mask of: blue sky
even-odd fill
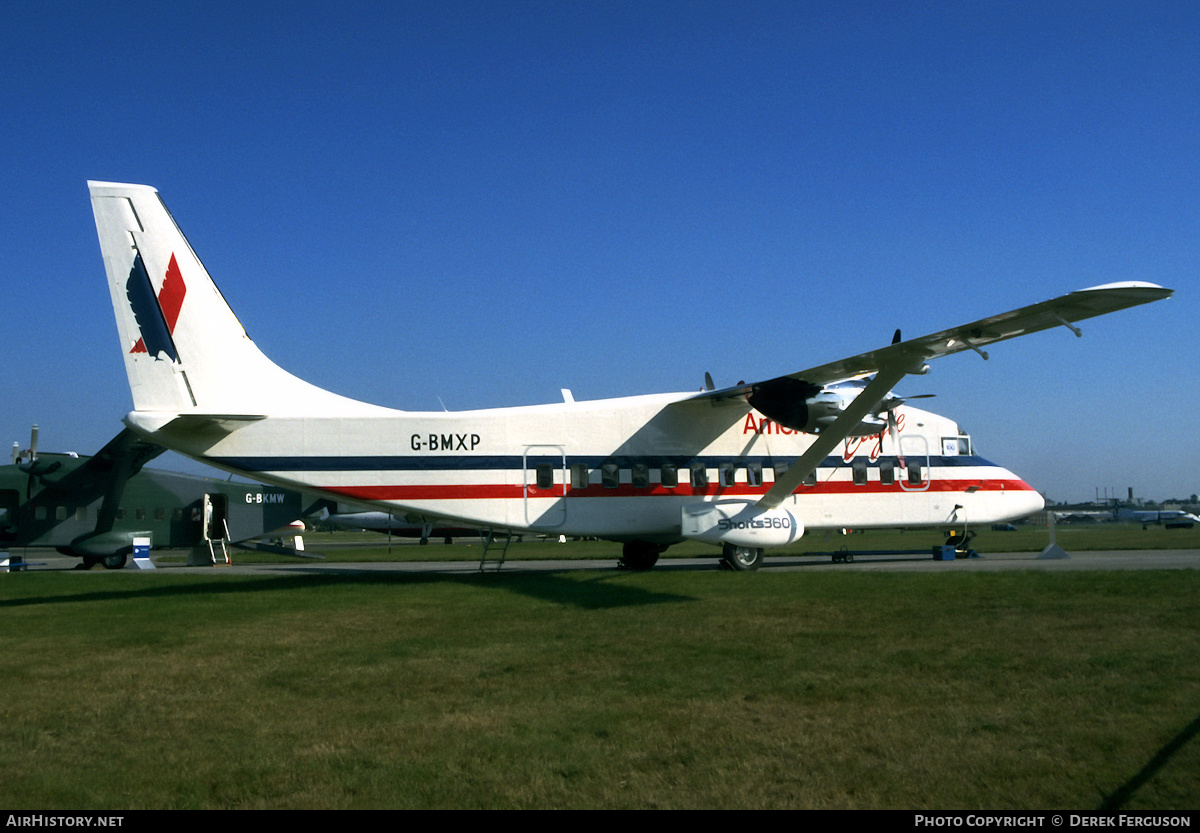
[[[927,406],[960,421],[985,456],[1011,468],[1053,499],[1086,499],[1107,487],[1158,499],[1200,492],[1199,455],[1187,423],[1198,403],[1196,271],[1200,220],[1200,4],[1181,3],[882,3],[656,2],[212,3],[108,3],[48,16],[33,3],[9,7],[0,36],[3,188],[0,283],[9,322],[0,439],[27,443],[30,422],[41,423],[43,449],[94,451],[115,434],[130,403],[84,181],[91,179],[154,184],[254,339],[281,366],[336,392],[403,409],[460,409],[555,401],[566,386],[580,399],[699,388],[707,370],[719,385],[791,372],[887,344],[897,326],[911,337],[1110,280],[1147,280],[1177,289],[1174,299],[1084,323],[1082,340],[1062,328],[993,347],[988,363],[973,354],[943,359],[898,392],[938,394]]]

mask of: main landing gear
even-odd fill
[[[657,562],[661,553],[667,549],[667,545],[655,544],[642,541],[631,541],[623,544],[622,557],[618,562],[618,569],[642,571],[651,569]],[[763,548],[743,547],[726,544],[723,548],[721,565],[723,569],[738,571],[757,571],[763,564]]]
[[[76,569],[88,570],[99,564],[107,569],[114,570],[118,570],[126,567],[128,554],[125,551],[104,556],[83,556],[81,565],[76,565]]]
[[[729,544],[723,545],[722,564],[724,568],[739,571],[751,571],[759,569],[763,562],[763,549],[757,548],[736,546]]]
[[[668,547],[658,544],[653,544],[642,541],[630,541],[623,544],[622,557],[618,562],[618,568],[625,570],[636,570],[641,571],[651,569],[656,563],[660,554]]]

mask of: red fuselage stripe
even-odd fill
[[[322,487],[323,491],[359,500],[379,501],[452,500],[496,500],[530,498],[559,498],[563,496],[561,485],[551,489],[539,489],[531,485],[493,484],[428,484],[420,485]],[[837,481],[797,489],[797,495],[900,494],[910,492],[963,492],[973,487],[978,491],[995,492],[1007,490],[1020,491],[1034,491],[1030,485],[1018,479],[967,479],[963,480],[936,480],[928,484],[902,487],[898,484],[884,485],[874,481],[860,486],[848,481]],[[570,498],[674,496],[762,496],[772,485],[752,486],[741,483],[726,487],[713,484],[706,487],[696,487],[682,484],[674,488],[666,488],[659,485],[637,489],[627,483],[613,489],[593,484],[583,489],[568,489],[566,495]]]

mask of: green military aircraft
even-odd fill
[[[37,429],[34,425],[30,450],[19,453],[15,443],[12,464],[0,466],[0,550],[51,546],[63,554],[81,558],[84,569],[100,564],[109,569],[124,568],[136,537],[149,537],[152,549],[183,548],[205,552],[215,562],[218,551],[227,556],[227,546],[259,538],[325,506],[328,502],[296,491],[142,468],[166,449],[140,439],[126,428],[94,456],[37,452]],[[290,547],[252,545],[289,555],[318,557]]]

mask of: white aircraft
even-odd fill
[[[693,538],[715,545],[734,569],[757,569],[764,549],[789,544],[808,530],[989,524],[1020,518],[1043,508],[1043,498],[1018,476],[974,454],[970,440],[952,420],[906,405],[891,390],[905,375],[927,373],[929,359],[966,350],[978,351],[994,342],[1061,325],[1080,335],[1072,322],[1167,297],[1172,290],[1132,281],[1094,287],[923,337],[900,342],[861,355],[776,378],[722,389],[577,402],[565,391],[563,403],[459,412],[408,412],[367,404],[317,388],[276,366],[251,341],[153,188],[91,181],[89,188],[134,405],[124,423],[148,439],[209,464],[264,482],[324,493],[386,511],[440,518],[486,529],[596,537],[624,543],[622,566],[646,570],[670,544]]]
[[[431,538],[442,538],[445,544],[451,544],[454,537],[467,537],[479,539],[484,532],[479,529],[426,520],[416,524],[404,517],[385,512],[371,511],[341,511],[344,506],[338,505],[338,512],[332,513],[325,512],[320,516],[320,520],[338,526],[353,529],[360,529],[396,537],[419,539],[421,544],[427,544]]]
[[[1144,527],[1150,524],[1158,524],[1168,528],[1191,528],[1200,522],[1200,517],[1182,510],[1141,510],[1118,507],[1115,512],[1115,519],[1120,520],[1129,520],[1142,523]]]

